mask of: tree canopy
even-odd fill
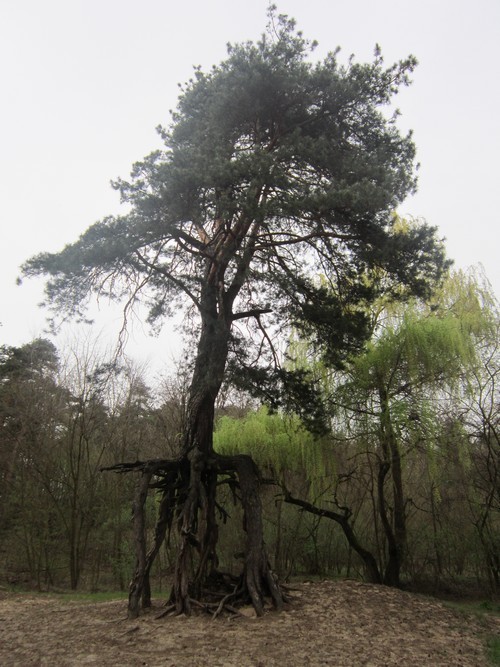
[[[436,230],[424,225],[403,232],[394,227],[392,211],[415,187],[415,147],[410,134],[402,135],[386,109],[400,88],[407,85],[416,62],[412,56],[386,68],[378,51],[370,64],[340,64],[335,52],[316,64],[309,59],[314,45],[305,40],[290,19],[275,16],[275,31],[264,35],[259,42],[229,46],[227,59],[207,73],[196,68],[193,79],[184,86],[169,127],[159,129],[165,146],[134,165],[130,181],[119,180],[114,184],[130,211],[97,223],[60,253],[42,253],[24,264],[25,275],[48,274],[47,301],[59,312],[80,313],[91,293],[127,300],[130,307],[137,299],[148,305],[152,325],[189,303],[202,312],[208,307],[204,296],[209,285],[218,294],[213,304],[218,316],[232,321],[253,315],[258,327],[260,315],[272,310],[278,317],[315,323],[322,331],[335,329],[336,352],[358,339],[366,323],[361,313],[354,313],[354,303],[374,297],[375,286],[363,277],[375,266],[383,267],[396,279],[420,294],[426,292],[444,268],[443,250],[436,238]],[[316,286],[311,278],[320,271],[331,277],[328,289]],[[235,340],[244,337],[244,328],[231,329]]]

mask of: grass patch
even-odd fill
[[[447,600],[441,602],[449,608],[480,617],[486,615],[500,616],[500,602],[488,600],[480,601],[451,601]]]
[[[491,637],[487,643],[488,657],[492,665],[500,666],[500,637]]]
[[[85,592],[69,591],[71,592],[54,593],[52,592],[45,595],[64,601],[73,602],[86,602],[93,603],[106,602],[125,599],[128,599],[128,592],[122,591],[106,591],[90,593],[89,592]]]
[[[126,600],[128,597],[128,591],[104,591],[94,592],[58,590],[52,591],[39,591],[29,590],[17,587],[9,587],[8,591],[20,595],[41,596],[68,602],[84,602],[93,603],[106,602],[118,600]]]
[[[481,621],[483,619],[488,616],[500,617],[500,602],[488,600],[482,601],[448,601],[444,602],[446,607],[474,616]],[[496,636],[491,636],[486,639],[486,649],[488,658],[492,666],[500,667],[500,637]]]
[[[479,603],[479,607],[486,612],[495,615],[500,615],[500,602],[496,601],[497,602],[493,602],[489,600],[484,601]]]

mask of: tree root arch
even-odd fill
[[[212,453],[209,458],[201,451],[194,449],[180,459],[139,461],[132,463],[123,463],[104,469],[120,473],[135,472],[139,474],[133,506],[133,522],[136,563],[129,589],[128,618],[136,618],[143,609],[151,606],[150,571],[164,541],[169,543],[173,528],[177,534],[177,549],[171,593],[164,614],[191,614],[194,609],[206,611],[216,617],[226,611],[234,615],[240,606],[251,603],[258,617],[262,615],[268,602],[277,610],[282,609],[285,599],[282,589],[271,567],[264,542],[259,472],[253,460],[248,455],[222,456]],[[241,573],[237,576],[222,572],[218,569],[217,546],[219,533],[217,519],[218,513],[225,522],[228,514],[217,498],[217,490],[224,485],[230,486],[234,501],[240,503],[243,511],[243,530],[245,535],[244,564]],[[146,500],[151,489],[160,493],[156,523],[148,550],[148,531],[146,525]]]

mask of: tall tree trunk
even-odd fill
[[[205,308],[193,375],[190,387],[183,444],[181,473],[183,480],[183,499],[178,515],[178,526],[180,541],[175,567],[171,601],[175,606],[176,612],[189,614],[191,610],[191,598],[198,598],[209,571],[216,563],[217,528],[215,517],[217,473],[213,468],[215,458],[213,450],[213,438],[215,402],[222,383],[227,358],[230,329],[230,324],[217,317],[215,303],[209,304]]]
[[[379,392],[381,410],[380,423],[380,436],[382,459],[379,466],[378,485],[379,512],[387,541],[388,549],[388,559],[383,580],[387,585],[399,587],[401,570],[406,546],[406,518],[402,474],[401,455],[391,419],[388,394],[385,388],[381,386]],[[391,473],[392,485],[392,523],[388,516],[385,489],[386,478],[389,472]]]
[[[133,507],[134,537],[136,557],[136,566],[135,573],[130,585],[129,594],[128,614],[129,618],[134,618],[138,616],[140,600],[143,593],[146,569],[146,538],[145,515],[144,507],[152,474],[151,470],[145,470],[141,476],[137,486],[136,496],[134,500]]]

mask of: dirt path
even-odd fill
[[[161,610],[160,601],[152,612],[134,621],[125,620],[126,602],[122,601],[94,604],[63,602],[54,597],[4,594],[0,600],[0,663],[3,667],[100,665],[99,666],[229,667],[370,666],[482,667],[488,665],[485,653],[485,637],[500,633],[500,619],[491,617],[481,619],[448,609],[437,601],[396,590],[349,581],[326,582],[297,585],[294,604],[280,614],[269,612],[262,620],[251,617],[212,620],[205,616],[186,618],[155,618]]]

